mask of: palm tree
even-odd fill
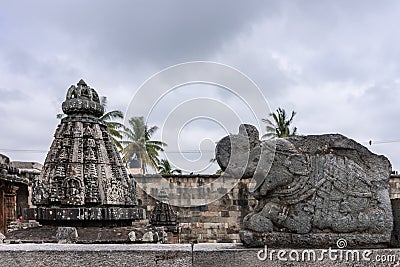
[[[100,117],[99,120],[104,123],[107,127],[117,148],[121,151],[123,150],[123,147],[120,141],[118,141],[122,139],[122,132],[124,131],[125,127],[122,123],[115,121],[115,119],[123,119],[124,117],[123,113],[121,111],[117,110],[113,110],[107,112]],[[105,112],[106,111],[107,101],[107,97],[103,96],[101,99],[101,103],[104,108]]]
[[[177,173],[180,174],[183,172],[179,169],[172,169],[170,164],[168,160],[164,159],[162,159],[158,167],[159,174],[165,174],[169,175]]]
[[[128,162],[135,154],[141,160],[142,168],[143,172],[145,172],[147,167],[149,166],[156,170],[161,161],[158,158],[159,154],[157,153],[164,151],[163,146],[166,146],[167,144],[161,141],[151,140],[152,135],[155,133],[158,128],[157,126],[153,126],[149,128],[145,123],[143,117],[133,117],[128,120],[129,126],[124,128],[123,133],[124,139],[120,142],[125,148],[122,150],[124,162]]]
[[[293,136],[297,134],[297,129],[295,126],[291,132],[290,128],[290,124],[291,124],[296,113],[295,111],[292,111],[291,115],[289,119],[287,119],[286,111],[281,108],[279,108],[273,113],[268,114],[273,118],[273,122],[269,119],[262,119],[263,122],[267,124],[266,129],[267,133],[261,137],[264,137],[262,138],[269,137],[281,137],[279,138]]]

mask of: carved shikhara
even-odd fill
[[[154,226],[176,226],[178,223],[177,217],[170,204],[169,203],[168,195],[164,189],[161,189],[158,195],[158,200],[151,213],[150,214],[149,223]]]
[[[393,220],[389,194],[389,179],[391,168],[390,162],[383,156],[377,156],[358,143],[339,134],[304,136],[298,136],[261,141],[252,134],[241,134],[222,139],[217,146],[216,155],[222,169],[232,173],[243,173],[244,176],[253,177],[256,183],[252,194],[259,201],[256,209],[244,218],[241,239],[246,246],[260,246],[264,244],[311,244],[316,245],[330,244],[337,237],[344,235],[349,239],[349,244],[358,245],[374,244],[389,242],[393,224]],[[240,166],[244,160],[239,158],[239,165],[229,161],[236,148],[241,146],[246,140],[250,150],[248,154],[247,166]],[[249,132],[254,132],[255,126],[246,125]],[[240,144],[230,144],[231,140]],[[241,172],[234,170],[241,168]],[[229,146],[229,152],[225,149]]]
[[[48,154],[41,174],[37,181],[35,181],[33,189],[33,204],[38,205],[56,204],[80,206],[81,205],[92,204],[97,205],[101,204],[108,205],[136,205],[133,185],[129,182],[129,178],[118,153],[108,132],[107,127],[94,119],[75,120],[68,117],[63,119],[56,132],[55,137]]]
[[[52,143],[40,175],[33,183],[32,203],[42,209],[26,211],[27,215],[39,220],[58,220],[55,215],[51,216],[52,212],[48,212],[46,208],[62,207],[63,209],[70,208],[79,208],[78,214],[85,208],[95,207],[103,209],[107,207],[132,207],[137,205],[135,186],[129,177],[107,127],[98,119],[104,113],[104,109],[95,90],[88,86],[82,79],[77,85],[69,88],[66,98],[62,106],[64,113],[68,115],[63,118],[58,126]],[[111,220],[113,216],[106,215],[111,212],[105,211],[103,217],[83,215],[78,215],[71,220],[82,220],[86,217],[97,218],[96,220]],[[126,214],[133,214],[130,209]]]

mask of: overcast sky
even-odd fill
[[[60,111],[67,89],[82,78],[101,95],[108,97],[108,108],[125,110],[141,84],[154,74],[172,65],[190,61],[214,61],[234,67],[252,79],[262,91],[272,110],[280,107],[297,112],[294,122],[300,134],[340,133],[365,145],[375,153],[387,155],[395,170],[400,170],[400,143],[398,118],[400,111],[400,1],[262,1],[175,1],[10,1],[0,0],[0,152],[15,160],[43,162],[58,123],[56,116]],[[205,146],[207,151],[212,150],[212,144],[226,134],[216,123],[195,121],[182,128],[180,143],[181,151],[195,151],[204,139],[212,140]],[[163,99],[150,123],[161,126],[162,116],[187,94],[189,98],[221,96],[221,88],[197,85],[179,89]],[[178,167],[186,169],[182,162],[175,162]],[[372,147],[366,144],[372,139]]]

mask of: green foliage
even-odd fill
[[[65,117],[65,114],[61,113],[58,113],[56,116],[57,119],[61,119]]]
[[[120,151],[122,151],[123,147],[119,140],[121,140],[122,136],[122,132],[125,127],[122,123],[115,121],[119,119],[121,120],[125,117],[124,116],[122,112],[118,110],[114,110],[107,112],[99,118],[100,121],[104,123],[107,127],[112,137],[113,141],[119,150]],[[101,105],[103,106],[105,111],[107,110],[107,97],[103,96],[102,96],[100,100]]]
[[[106,113],[98,119],[101,121],[106,125],[112,137],[115,144],[119,150],[121,152],[123,148],[121,142],[118,140],[121,140],[123,136],[122,137],[122,133],[125,127],[122,123],[115,121],[115,119],[123,119],[123,116],[124,117],[122,112],[118,110],[114,110]]]
[[[142,164],[142,168],[145,173],[146,167],[150,166],[155,170],[157,170],[160,163],[159,156],[159,152],[164,151],[163,147],[168,145],[161,141],[151,140],[152,135],[156,132],[158,128],[157,126],[153,126],[149,128],[145,123],[143,117],[131,117],[128,122],[129,126],[124,128],[122,135],[123,135],[123,140],[120,142],[124,147],[122,151],[123,157],[124,162],[128,162],[135,154],[141,160]]]
[[[222,169],[219,169],[214,173],[218,175],[222,175],[223,173]]]
[[[263,122],[267,124],[266,129],[267,133],[262,138],[281,137],[279,138],[293,136],[297,134],[297,129],[295,126],[291,132],[290,127],[290,126],[296,113],[295,111],[292,111],[290,118],[287,117],[285,109],[279,108],[274,113],[270,113],[269,116],[273,118],[273,122],[269,119],[262,119]]]
[[[179,169],[172,169],[172,168],[168,160],[164,159],[162,159],[159,164],[158,169],[159,174],[165,174],[169,175],[177,173],[177,174],[181,174],[183,172]]]

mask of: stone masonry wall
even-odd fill
[[[174,243],[197,242],[201,243],[220,242],[240,242],[239,231],[243,217],[253,210],[257,202],[249,193],[248,186],[251,180],[250,178],[244,178],[237,185],[222,198],[204,206],[194,207],[181,207],[171,206],[177,214],[181,230],[180,234],[175,234],[171,241]],[[186,186],[197,186],[200,181],[205,184],[215,180],[220,176],[216,175],[172,175],[163,177],[172,183],[179,184]],[[148,195],[138,186],[136,190],[138,199],[139,207],[146,209],[148,215],[154,208],[156,201],[153,197]],[[390,193],[390,199],[400,198],[400,175],[391,175],[390,182],[391,186]],[[158,195],[158,189],[154,187],[151,191],[151,195]],[[179,192],[175,192],[177,196]]]
[[[243,217],[253,210],[256,204],[256,200],[249,194],[248,187],[251,179],[242,179],[233,189],[228,192],[221,198],[207,205],[195,207],[182,207],[172,206],[178,217],[180,233],[174,234],[174,240],[170,240],[174,243],[200,242],[204,243],[209,242],[240,242],[239,233]],[[207,184],[217,179],[219,175],[172,175],[163,177],[173,184],[195,187],[202,183]],[[137,196],[140,207],[146,209],[148,215],[153,210],[156,200],[145,192],[137,185]],[[217,181],[215,190],[226,190],[221,186],[222,180],[221,182]],[[158,193],[158,188],[150,188],[151,195],[156,196]],[[172,189],[174,195],[179,196],[178,189]]]
[[[392,199],[396,199],[400,198],[400,175],[396,174],[395,175],[391,174],[389,182],[390,182],[390,198]]]

